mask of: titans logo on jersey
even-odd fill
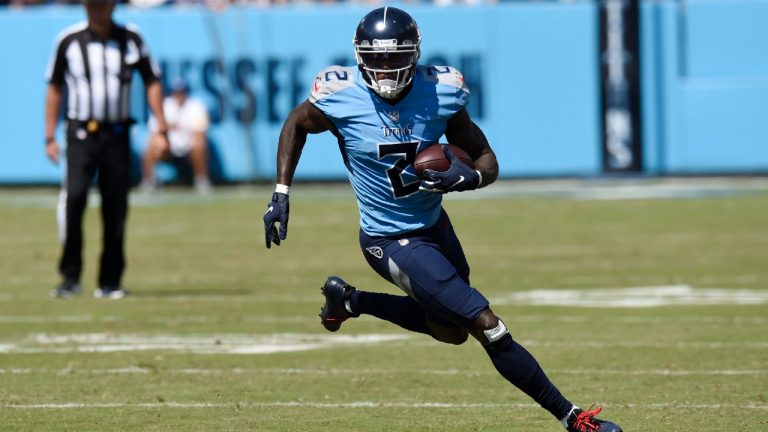
[[[309,101],[322,111],[334,125],[350,181],[357,198],[360,215],[360,226],[369,235],[390,236],[434,225],[439,215],[442,195],[419,190],[419,180],[412,170],[412,163],[417,153],[428,146],[438,142],[445,132],[448,119],[466,106],[469,101],[469,93],[462,76],[456,69],[446,66],[417,66],[411,88],[407,95],[395,104],[391,104],[382,99],[367,87],[357,67],[332,66],[320,72],[315,79]]]

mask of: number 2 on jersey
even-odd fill
[[[405,184],[401,175],[405,169],[412,164],[415,159],[417,148],[420,142],[405,142],[401,143],[382,143],[378,144],[378,158],[381,159],[386,156],[395,155],[403,156],[397,160],[392,167],[386,170],[386,173],[392,188],[395,197],[398,198],[410,195],[418,191],[420,182],[418,180]]]

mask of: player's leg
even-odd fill
[[[527,394],[555,417],[559,419],[566,417],[573,405],[562,396],[560,392],[548,378],[534,357],[522,346],[513,339],[505,324],[488,307],[475,320],[472,334],[483,346],[496,369],[504,378]]]
[[[362,291],[358,290],[336,276],[331,276],[326,281],[321,290],[326,299],[320,314],[322,324],[328,331],[337,331],[343,322],[350,318],[365,314],[371,315],[383,320],[389,321],[407,330],[426,334],[442,342],[454,344],[460,344],[466,341],[469,333],[465,329],[438,317],[428,316],[420,304],[408,296],[401,296],[382,293]]]
[[[351,317],[355,317],[361,314],[368,314],[393,323],[407,330],[427,334],[440,341],[453,344],[460,344],[467,340],[468,331],[464,328],[439,317],[426,314],[422,306],[409,295],[401,296],[384,293],[359,291],[339,278],[332,275],[321,289],[327,301],[321,310],[321,323],[330,331],[338,330],[342,322]],[[408,250],[416,246],[418,242],[415,238],[394,239],[370,236],[360,231],[360,244],[367,262],[380,276],[392,283],[401,287],[397,267],[391,253],[403,254],[404,250]]]
[[[407,275],[400,272],[398,263],[412,256],[414,250],[425,242],[433,242],[430,238],[424,235],[429,229],[412,232],[396,238],[371,237],[360,230],[360,242],[362,251],[369,265],[384,279],[397,286],[408,295],[400,296],[371,292],[358,292],[352,298],[353,310],[357,310],[391,322],[409,330],[427,334],[439,341],[452,344],[462,344],[468,339],[468,332],[466,328],[425,310],[414,296],[408,284]],[[452,267],[449,271],[455,271]]]
[[[99,163],[99,187],[102,200],[101,211],[103,223],[103,249],[100,262],[98,281],[100,287],[109,290],[119,289],[122,276],[125,265],[124,244],[125,225],[128,211],[128,193],[130,185],[130,148],[128,135],[127,131],[115,136],[113,140],[103,147]]]
[[[472,322],[472,334],[483,346],[499,373],[511,383],[522,390],[564,424],[569,431],[583,431],[617,432],[621,429],[615,424],[593,418],[600,411],[583,412],[566,400],[545,374],[535,358],[522,346],[512,338],[502,320],[493,313],[490,307],[486,307]],[[444,214],[440,221],[442,227],[437,225],[430,235],[441,245],[441,250],[454,265],[464,281],[469,282],[469,268],[458,239],[448,217]],[[450,297],[460,298],[466,294],[461,294],[466,288],[453,284],[454,294],[448,293]],[[477,295],[472,290],[467,295]]]
[[[473,336],[481,342],[498,372],[511,383],[523,391],[563,423],[567,430],[573,432],[620,432],[622,428],[611,422],[594,418],[601,410],[584,412],[563,397],[559,391],[545,374],[536,360],[527,350],[513,339],[504,323],[488,307],[474,320]]]
[[[140,187],[141,191],[152,191],[157,185],[155,169],[158,162],[162,161],[162,155],[159,150],[159,139],[156,134],[152,134],[148,140],[146,148],[142,158],[142,179]]]
[[[87,137],[83,138],[78,137],[78,133],[85,134],[85,130],[77,129],[72,123],[68,130],[68,138],[66,168],[65,192],[62,197],[65,201],[64,235],[62,239],[63,249],[59,264],[59,271],[64,280],[65,284],[79,283],[83,265],[82,256],[83,240],[82,225],[83,215],[86,207],[89,188],[95,173],[96,167],[92,152],[93,144],[89,142]]]
[[[204,194],[210,192],[211,186],[208,173],[208,146],[206,137],[204,132],[196,132],[191,134],[191,141],[188,155],[192,170],[194,179],[194,185],[197,191]]]

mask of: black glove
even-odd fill
[[[282,240],[285,240],[287,236],[289,213],[289,199],[288,195],[282,193],[274,192],[271,200],[265,213],[263,218],[264,222],[265,232],[266,247],[270,248],[272,243],[279,246]],[[279,221],[280,227],[278,236],[278,230],[274,224]]]
[[[439,193],[455,192],[473,190],[479,186],[481,179],[479,172],[468,166],[452,153],[447,145],[443,147],[444,154],[451,162],[449,169],[441,172],[429,169],[425,170],[422,175],[422,180],[419,189],[425,191]]]

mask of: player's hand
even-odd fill
[[[45,151],[48,158],[55,164],[59,164],[60,151],[60,147],[58,143],[54,138],[46,143],[45,147]]]
[[[272,243],[279,246],[282,240],[286,240],[288,227],[289,213],[289,196],[278,192],[274,192],[271,200],[265,213],[263,218],[264,222],[266,247],[270,248]],[[277,221],[280,225],[279,232],[275,224]]]
[[[159,160],[163,160],[167,158],[170,154],[170,143],[167,132],[155,132],[153,151],[154,150],[156,158]]]
[[[419,189],[425,191],[438,193],[457,192],[477,189],[481,180],[479,172],[468,166],[452,153],[447,145],[443,147],[444,154],[452,162],[448,170],[440,172],[428,169],[423,172],[422,179]]]

